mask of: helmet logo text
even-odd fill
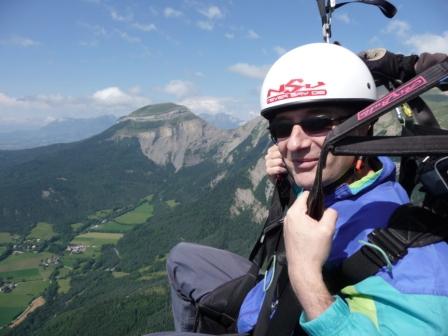
[[[305,83],[303,79],[291,79],[288,83],[280,85],[279,89],[269,89],[267,93],[267,102],[268,104],[282,100],[287,99],[300,97],[319,96],[326,95],[328,90],[324,89],[325,83],[321,81],[317,81],[317,83]]]

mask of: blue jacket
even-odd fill
[[[309,335],[381,335],[385,334],[408,335],[444,335],[448,334],[448,272],[448,245],[444,242],[420,248],[411,248],[406,256],[396,264],[390,272],[385,269],[380,270],[377,274],[351,286],[344,288],[329,308],[316,319],[308,321],[303,313],[300,317],[300,324]],[[384,157],[380,157],[383,168],[350,185],[344,184],[325,199],[326,206],[337,210],[339,214],[331,252],[326,267],[339,264],[342,260],[350,256],[362,246],[362,241],[367,241],[367,236],[373,229],[386,226],[390,216],[397,207],[409,202],[407,194],[395,180],[395,167],[392,161]],[[262,281],[248,293],[241,307],[237,326],[240,333],[252,330],[256,322],[264,297]]]

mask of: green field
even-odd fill
[[[70,224],[71,228],[75,231],[77,231],[85,225],[84,223],[80,222],[78,223],[76,223]]]
[[[100,254],[102,246],[108,244],[114,244],[124,235],[121,233],[90,232],[78,235],[70,243],[71,245],[82,244],[87,246],[85,252],[77,254],[72,254],[66,251],[63,257],[63,265],[68,268],[72,269],[76,263],[82,262],[90,259],[95,258]]]
[[[34,298],[40,295],[43,291],[48,285],[48,281],[38,280],[33,281],[29,281],[23,282],[18,283],[17,287],[10,293],[0,293],[0,327],[8,324],[23,311]]]
[[[124,233],[129,231],[133,229],[134,226],[129,224],[121,224],[114,221],[112,221],[104,224],[100,224],[92,230],[99,232],[121,233]]]
[[[133,210],[124,214],[124,215],[115,218],[115,222],[122,224],[129,225],[141,224],[146,222],[150,217],[152,217],[154,210],[154,206],[151,204],[145,202]]]
[[[14,236],[7,232],[0,232],[0,245],[8,244],[9,243],[13,241]]]
[[[59,288],[58,289],[58,293],[63,294],[68,292],[71,286],[70,285],[70,278],[65,278],[67,279],[59,279],[57,280]]]
[[[152,193],[151,195],[149,195],[143,198],[142,200],[147,201],[148,203],[152,202],[153,198],[153,197]]]
[[[63,267],[59,269],[59,277],[62,278],[68,277],[70,275],[71,269],[69,268]]]
[[[115,272],[115,271],[113,272],[112,273],[113,277],[116,278],[121,278],[129,275],[131,273],[121,272],[117,272],[119,271]]]
[[[48,240],[54,236],[53,226],[51,224],[44,222],[39,222],[33,229],[29,235],[26,237],[29,239],[36,238],[34,239]]]
[[[78,235],[72,240],[71,244],[84,244],[88,246],[101,246],[107,244],[115,244],[121,237],[122,239],[123,234],[117,233],[92,232],[87,233]]]
[[[42,279],[41,275],[38,268],[29,268],[27,269],[23,269],[14,271],[6,272],[0,272],[0,276],[3,278],[8,279],[13,279],[16,281],[21,281],[38,280]]]
[[[167,202],[166,200],[166,204],[171,208],[173,208],[179,204],[180,203],[178,203],[174,200],[168,200]]]
[[[72,262],[78,259],[87,259],[95,256],[100,253],[102,245],[111,244],[116,244],[119,239],[124,235],[120,233],[91,232],[86,233],[78,235],[69,243],[73,245],[76,244],[82,244],[87,246],[85,253],[75,254],[71,254],[65,251],[64,260],[64,265],[72,267]],[[71,261],[66,263],[65,262],[71,260]]]
[[[48,280],[55,266],[51,266],[46,268],[39,266],[41,260],[45,260],[53,255],[47,252],[39,253],[34,253],[28,252],[26,253],[12,255],[0,262],[0,277],[12,280],[17,284],[16,288],[10,293],[0,293],[0,326],[7,325],[25,309],[32,300],[40,295],[49,284]]]
[[[109,216],[113,213],[113,209],[105,209],[95,212],[95,213],[88,216],[89,219],[101,219]]]
[[[12,255],[0,262],[0,277],[3,272],[9,272],[23,270],[25,269],[38,268],[41,260],[46,259],[52,256],[52,254],[47,252],[37,253],[26,252],[26,253]]]

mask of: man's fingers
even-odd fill
[[[271,167],[285,167],[283,160],[279,159],[271,159],[266,161],[266,165],[268,168]]]
[[[309,195],[309,191],[303,191],[297,198],[293,205],[290,207],[295,209],[295,211],[298,211],[302,213],[306,213],[307,209],[307,200]]]
[[[324,212],[324,213],[320,221],[319,222],[324,225],[332,228],[333,231],[338,217],[338,215],[337,211],[331,208],[327,208]]]

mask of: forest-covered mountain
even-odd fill
[[[20,283],[24,273],[31,272],[31,268],[16,270],[12,265],[2,276],[2,263],[36,253],[56,255],[60,260],[48,269],[53,269],[43,296],[46,303],[15,328],[3,330],[13,335],[136,335],[172,327],[164,271],[164,261],[170,248],[180,241],[196,241],[246,254],[253,243],[265,214],[270,187],[264,175],[263,154],[269,144],[265,121],[257,119],[235,130],[220,130],[211,126],[182,106],[171,104],[161,104],[142,108],[121,119],[105,132],[83,141],[19,151],[0,151],[0,231],[15,237],[14,246],[8,245],[0,263],[0,277]],[[44,228],[50,231],[46,238],[34,239]],[[83,246],[87,246],[83,253],[74,254],[69,250]]]

